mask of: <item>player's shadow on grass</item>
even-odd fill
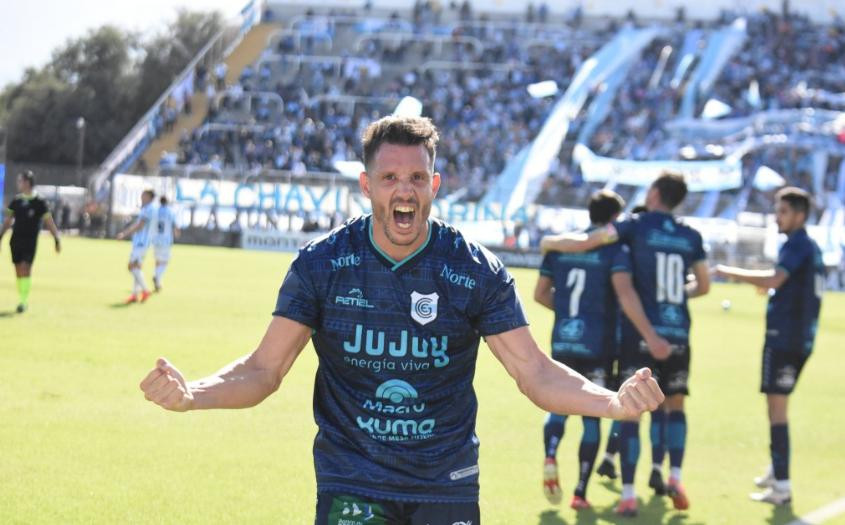
[[[122,309],[131,306],[131,303],[121,302],[117,302],[119,303],[113,303],[108,305],[109,308],[114,309]]]
[[[617,494],[621,494],[621,490],[618,485],[616,481],[611,479],[602,477],[599,481],[600,485],[604,487],[605,489],[609,491]]]
[[[10,318],[15,316],[17,312],[13,311],[0,311],[0,318]]]
[[[559,515],[557,510],[547,510],[540,513],[539,518],[539,525],[567,525],[567,522],[561,517]]]
[[[622,523],[627,522],[628,518],[623,518],[615,513],[615,505],[603,508],[595,508],[578,512],[574,521],[568,521],[561,516],[557,510],[545,510],[539,516],[539,525],[594,525],[600,522]],[[689,521],[689,517],[686,513],[674,511],[668,504],[666,498],[654,496],[642,505],[639,510],[638,519],[632,520],[632,523],[665,523],[675,525],[703,525],[702,521]],[[664,517],[669,514],[668,520],[664,521]]]
[[[791,504],[783,505],[773,506],[771,510],[771,515],[767,521],[773,525],[778,525],[787,524],[799,518],[794,512]],[[804,523],[802,520],[800,523]]]

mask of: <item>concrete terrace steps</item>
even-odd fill
[[[192,108],[192,113],[188,115],[181,113],[171,132],[163,134],[151,144],[142,157],[149,169],[155,170],[159,164],[163,151],[177,151],[183,129],[190,131],[200,126],[206,120],[208,105],[208,101],[204,92],[195,92],[191,100]],[[267,39],[271,33],[283,27],[280,23],[263,23],[254,27],[248,32],[240,43],[224,61],[228,67],[226,78],[227,85],[233,84],[237,82],[243,69],[257,60],[266,47]],[[213,77],[213,68],[210,68],[209,77]]]

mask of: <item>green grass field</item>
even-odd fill
[[[158,356],[166,356],[191,379],[208,374],[254,347],[263,333],[289,261],[288,255],[177,245],[163,292],[144,305],[116,306],[128,293],[131,281],[125,267],[129,244],[68,238],[62,255],[52,253],[50,242],[42,242],[34,274],[30,311],[22,316],[11,314],[17,299],[7,243],[2,247],[0,281],[0,523],[312,523],[315,494],[310,446],[316,429],[310,412],[316,357],[306,349],[276,394],[255,409],[181,414],[168,413],[145,401],[137,385]],[[694,302],[692,396],[688,401],[689,437],[684,476],[692,504],[690,512],[676,513],[667,499],[653,498],[645,483],[650,454],[646,428],[637,486],[642,502],[640,518],[625,523],[728,524],[784,523],[845,495],[845,422],[843,416],[842,352],[845,347],[845,295],[826,294],[816,351],[805,370],[791,405],[794,507],[777,509],[748,501],[752,478],[768,463],[768,431],[763,398],[758,392],[764,301],[751,287],[720,285],[707,297]],[[593,479],[588,494],[596,510],[578,515],[567,507],[552,508],[541,493],[543,413],[522,397],[502,367],[482,345],[475,384],[480,402],[478,433],[481,440],[481,504],[484,524],[561,524],[619,522],[612,512],[620,487]],[[535,337],[546,346],[552,316],[531,300],[536,272],[514,270]],[[570,420],[559,455],[567,501],[576,475],[575,452],[582,424]],[[724,313],[719,302],[728,297],[734,306]],[[844,515],[828,523],[845,523]]]

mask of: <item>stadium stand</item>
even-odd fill
[[[694,190],[679,213],[693,218],[730,220],[742,226],[765,228],[774,190],[785,183],[808,188],[819,205],[811,224],[841,226],[845,183],[845,120],[839,112],[845,105],[845,72],[840,63],[845,47],[845,27],[839,18],[821,24],[796,13],[724,14],[713,21],[686,21],[680,12],[674,21],[584,17],[580,10],[560,15],[541,8],[520,20],[492,13],[480,13],[468,3],[452,8],[419,1],[408,11],[316,9],[273,4],[227,58],[222,72],[215,63],[196,70],[191,114],[175,119],[171,109],[163,105],[153,120],[155,128],[165,130],[145,153],[140,171],[235,180],[337,179],[339,163],[359,160],[359,136],[368,123],[392,111],[404,96],[416,97],[442,130],[437,168],[444,176],[441,198],[482,206],[499,205],[508,212],[528,206],[582,210],[589,193],[603,186],[617,190],[632,207],[643,199],[643,184],[601,179],[585,171],[584,158],[675,166],[691,161],[710,162],[706,170],[736,174],[735,181]],[[535,97],[527,92],[530,85],[553,79],[559,88]],[[536,237],[549,226],[535,213],[534,224],[515,225]],[[724,256],[736,257],[738,242]]]

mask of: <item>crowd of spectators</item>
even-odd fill
[[[369,122],[391,112],[401,97],[415,96],[442,130],[437,169],[444,174],[444,193],[461,192],[461,198],[477,201],[514,156],[535,138],[557,97],[531,98],[525,88],[536,81],[554,80],[565,90],[580,64],[614,35],[620,23],[639,23],[632,14],[626,20],[585,26],[580,10],[572,13],[566,24],[544,25],[550,15],[547,4],[530,5],[521,24],[492,21],[474,11],[469,1],[446,4],[417,0],[406,21],[397,12],[362,34],[361,25],[341,24],[348,11],[336,19],[306,13],[298,33],[285,32],[270,43],[259,61],[245,69],[235,85],[225,85],[225,64],[211,67],[203,84],[210,104],[206,125],[182,134],[178,153],[168,155],[167,162],[246,171],[269,169],[302,173],[335,171],[335,162],[360,159],[359,136]],[[697,93],[696,116],[710,98],[720,100],[730,106],[725,118],[748,116],[762,110],[807,106],[840,109],[845,107],[845,80],[845,27],[838,18],[823,27],[796,13],[764,12],[747,16],[747,36],[741,49],[728,60],[711,92]],[[635,160],[720,158],[703,144],[676,136],[664,125],[678,116],[687,83],[671,83],[686,33],[693,27],[707,33],[732,22],[731,14],[709,24],[685,22],[682,12],[632,65],[613,99],[612,109],[586,143],[598,155]],[[754,151],[742,162],[747,179],[763,164],[784,175],[790,183],[809,185],[808,152],[780,149]],[[572,143],[584,121],[595,92],[573,124],[557,164],[551,172],[541,200],[553,204],[569,188],[582,185],[578,170],[571,162]],[[165,108],[160,118],[163,129],[172,129],[176,108]],[[832,171],[825,184],[836,184]],[[379,38],[380,31],[395,36]]]
[[[520,38],[519,28],[487,24],[468,24],[468,5],[458,7],[463,25],[455,32],[457,36],[477,38],[482,46],[448,38],[439,41],[362,39],[360,55],[353,56],[343,51],[319,61],[303,61],[305,40],[285,33],[269,47],[258,62],[244,69],[237,84],[223,88],[218,81],[211,95],[207,125],[182,133],[176,163],[245,170],[269,169],[288,170],[298,174],[315,171],[334,171],[335,160],[357,160],[361,132],[371,121],[389,113],[404,96],[413,96],[422,102],[425,115],[432,117],[442,131],[436,168],[444,174],[444,193],[467,191],[463,198],[480,199],[491,179],[501,172],[510,158],[535,137],[550,110],[555,98],[530,98],[526,89],[529,84],[550,79],[565,87],[582,61],[593,52],[601,41],[599,34],[583,41],[571,34],[568,42]],[[437,22],[429,7],[414,10],[417,27]],[[357,41],[358,37],[338,26],[331,29],[334,42]],[[431,59],[460,65],[426,66]]]

